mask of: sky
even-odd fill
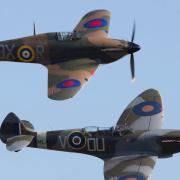
[[[0,39],[4,40],[28,36],[33,34],[33,22],[36,22],[37,33],[53,32],[60,31],[72,31],[83,15],[92,10],[99,9],[106,9],[111,11],[112,15],[109,37],[126,40],[130,41],[134,19],[136,22],[136,33],[135,42],[141,46],[141,50],[135,54],[136,74],[136,82],[132,83],[130,78],[129,55],[114,63],[100,66],[95,75],[87,85],[79,93],[75,98],[65,101],[54,101],[47,98],[47,69],[41,65],[0,62],[0,81],[1,85],[0,98],[0,121],[2,121],[9,112],[14,112],[22,119],[26,119],[33,123],[37,131],[58,130],[62,129],[81,128],[89,125],[107,127],[115,125],[122,112],[132,99],[146,89],[153,88],[159,90],[164,100],[164,128],[169,129],[180,129],[180,120],[178,116],[180,108],[179,104],[180,96],[180,42],[180,25],[179,21],[180,13],[180,4],[179,0],[138,0],[134,1],[130,0],[74,0],[50,0],[31,0],[27,1],[21,0],[12,1],[8,0],[4,1],[0,0],[1,4],[1,22]],[[18,153],[7,152],[4,144],[0,143],[0,173],[1,179],[12,180],[30,180],[34,179],[53,180],[68,180],[72,179],[85,180],[90,180],[94,179],[103,180],[103,161],[94,157],[78,154],[33,149],[27,148]],[[158,160],[155,168],[151,176],[151,180],[160,179],[177,179],[179,176],[179,164],[180,154],[176,154],[171,158]]]

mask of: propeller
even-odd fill
[[[33,22],[33,31],[34,37],[36,34],[36,29],[35,22]]]
[[[131,38],[131,42],[135,41],[134,40],[136,28],[136,25],[134,21],[132,36]]]
[[[131,76],[133,82],[135,79],[135,66],[134,57],[133,50],[130,54],[130,62]],[[131,39],[131,49],[133,49],[133,44],[135,36],[136,26],[135,21],[134,23]]]
[[[130,56],[130,62],[131,76],[133,83],[135,79],[135,68],[134,57],[133,52]]]

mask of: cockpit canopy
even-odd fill
[[[108,128],[110,127],[101,127],[91,126],[87,126],[89,127],[85,127],[84,130],[85,132],[90,133],[88,132],[93,132],[106,131],[111,131],[111,132],[115,129],[112,127]]]
[[[60,41],[74,40],[78,40],[82,38],[80,37],[83,36],[79,33],[75,32],[57,32],[57,39]]]
[[[106,134],[119,135],[121,136],[133,133],[133,130],[130,128],[124,126],[108,127],[99,127],[93,126],[89,126],[84,128],[83,127],[83,131],[86,133],[98,133],[102,134],[100,133]]]

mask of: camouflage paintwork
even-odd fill
[[[100,36],[104,36],[106,37],[109,30],[109,25],[111,13],[109,11],[105,10],[96,10],[91,12],[90,12],[85,15],[76,27],[75,26],[74,32],[77,32],[83,34],[85,36],[93,36],[97,37],[96,33],[98,28],[98,32]],[[97,18],[100,19],[102,19],[106,21],[107,23],[106,25],[102,26],[100,24],[100,28],[99,25],[97,26],[92,26],[91,28],[87,28],[87,22],[89,22],[95,19],[97,20]]]
[[[48,94],[49,98],[56,100],[62,100],[70,98],[74,96],[79,90],[89,79],[93,75],[99,64],[104,64],[113,62],[127,55],[140,49],[139,47],[135,50],[131,49],[133,45],[137,47],[138,46],[127,41],[108,38],[107,36],[109,28],[110,18],[110,12],[106,10],[98,10],[87,13],[75,28],[73,32],[66,34],[57,32],[53,33],[48,33],[27,37],[12,40],[2,41],[0,43],[0,61],[9,61],[29,63],[36,63],[44,65],[48,68]],[[65,81],[68,88],[63,88],[57,85]],[[77,85],[75,81],[71,81],[72,79],[78,81]]]
[[[137,155],[129,155],[128,157],[126,156],[122,157],[112,158],[106,161],[105,162],[104,164],[105,180],[130,180],[128,179],[137,180],[148,180],[151,173],[155,165],[155,164],[157,157],[155,156]],[[133,172],[132,170],[133,168]]]
[[[122,114],[117,123],[117,127],[120,126],[124,126],[124,125],[135,130],[151,130],[158,129],[162,128],[163,122],[162,100],[161,96],[156,90],[150,89],[148,90],[147,90],[141,94],[130,103]],[[138,115],[138,112],[135,111],[135,108],[138,107],[139,104],[144,104],[144,109],[146,108],[147,114],[149,111],[147,110],[151,110],[153,103],[154,102],[155,102],[159,104],[159,109],[160,113],[158,113],[154,114],[153,118],[150,116],[146,116],[145,114],[141,116]]]
[[[1,126],[0,135],[2,142],[6,144],[7,149],[11,151],[19,151],[26,147],[45,149],[52,150],[88,154],[100,158],[104,161],[104,174],[105,180],[127,180],[131,179],[136,180],[148,180],[153,169],[157,158],[167,158],[180,151],[180,130],[162,130],[163,108],[162,99],[158,91],[153,89],[149,89],[137,96],[127,107],[118,121],[116,126],[108,128],[91,127],[87,127],[79,129],[62,130],[41,132],[34,131],[34,128],[30,122],[18,119],[18,118],[15,114],[11,113],[6,117]]]
[[[48,75],[49,73],[48,80],[48,92],[49,98],[56,100],[59,99],[63,100],[64,99],[68,99],[74,96],[81,88],[84,84],[90,80],[90,79],[94,74],[98,66],[98,64],[93,60],[89,59],[76,59],[78,60],[74,60],[61,63],[60,64],[50,65],[47,66],[48,70]],[[80,85],[74,87],[66,88],[57,88],[57,84],[67,80],[67,79],[70,80],[74,79],[80,81]]]

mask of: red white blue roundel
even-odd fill
[[[159,102],[151,101],[147,101],[143,102],[135,106],[134,105],[133,111],[136,115],[141,116],[150,116],[160,113],[162,110],[161,104],[157,103]]]
[[[107,26],[108,23],[107,20],[101,18],[98,18],[94,19],[87,21],[84,25],[85,28],[99,28]]]
[[[117,180],[146,180],[146,177],[145,177],[141,175],[128,175],[126,176],[121,177]]]
[[[70,88],[77,87],[81,85],[81,82],[79,80],[73,79],[67,79],[69,80],[65,80],[61,82],[56,85],[57,88]]]

